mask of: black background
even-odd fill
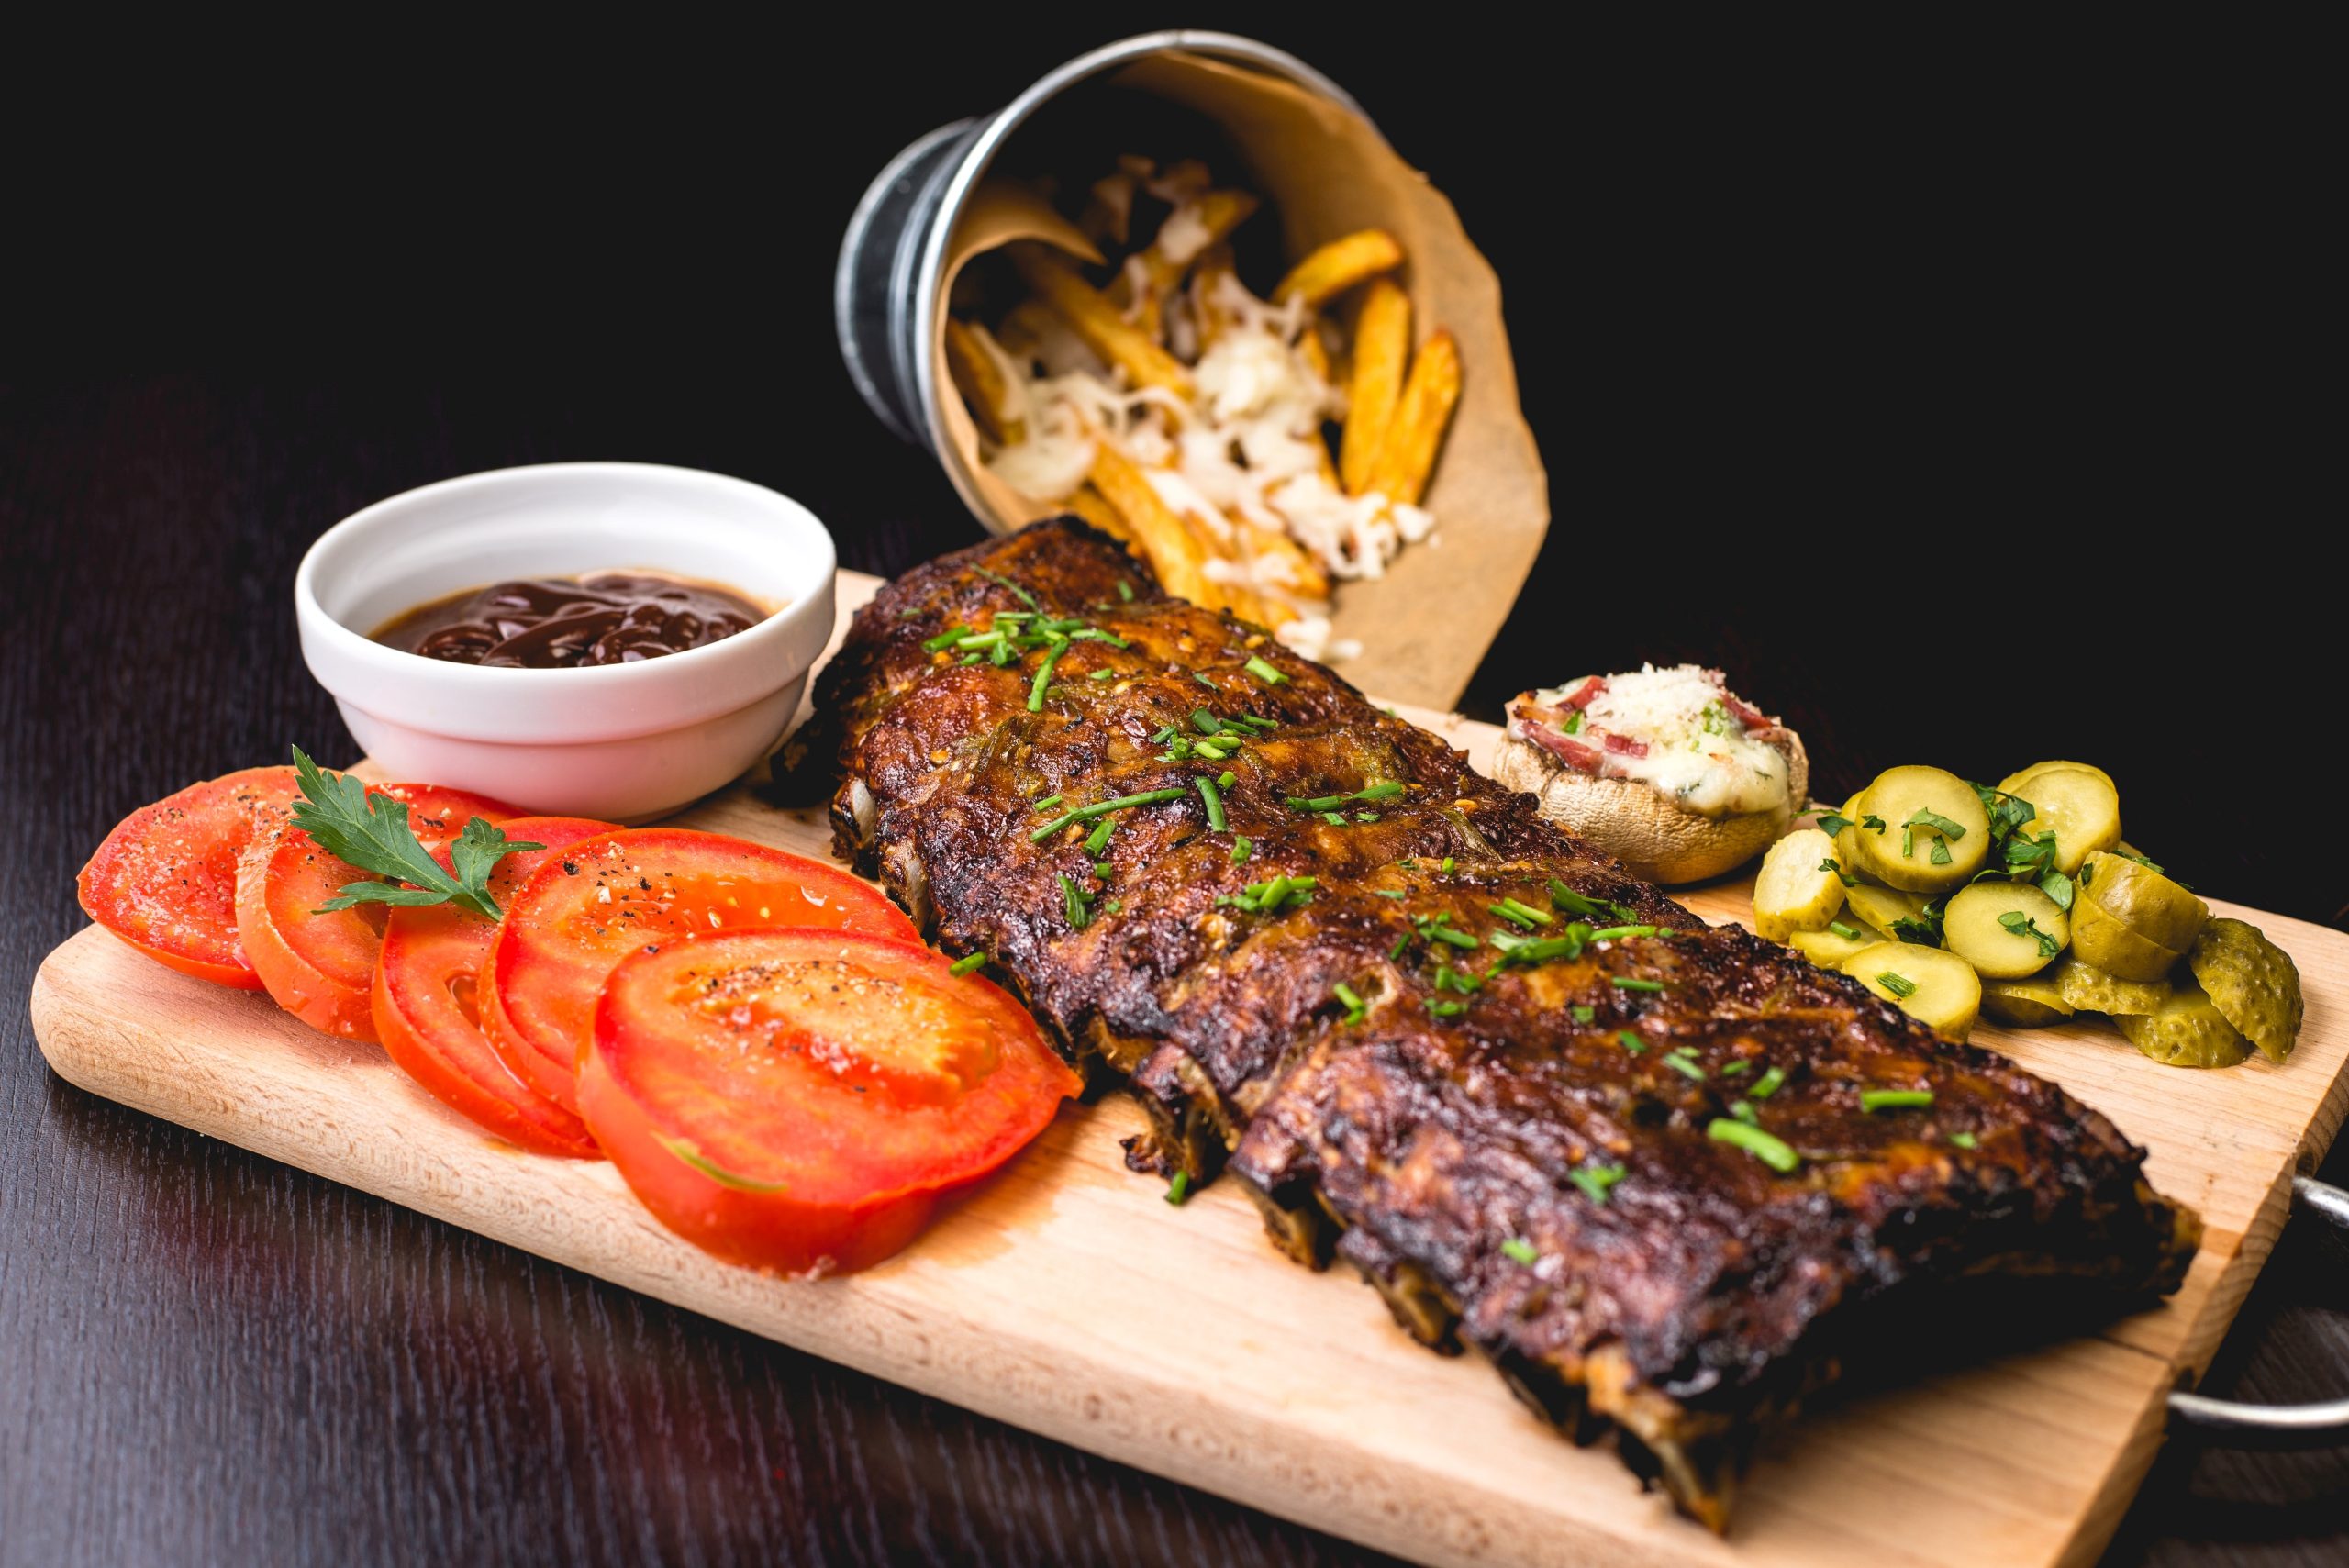
[[[1705,659],[1806,733],[1829,799],[1897,762],[1991,776],[2044,755],[2087,757],[2119,777],[2132,840],[2213,895],[2337,923],[2349,895],[2338,822],[2338,492],[2312,466],[2339,439],[2305,280],[2328,187],[2298,172],[2325,124],[2284,39],[1748,35],[1678,23],[1636,39],[1477,11],[1411,29],[1319,8],[1185,16],[1290,46],[1339,79],[1453,201],[1503,280],[1527,413],[1550,469],[1555,517],[1539,569],[1466,700],[1484,717],[1521,685],[1641,660]],[[349,510],[420,482],[518,462],[624,457],[716,468],[777,486],[828,518],[848,565],[888,573],[976,534],[931,463],[868,417],[838,364],[828,288],[841,228],[867,179],[916,134],[1004,102],[1041,71],[1125,27],[871,8],[756,25],[493,37],[472,26],[363,37],[128,34],[17,55],[0,382],[0,788],[14,846],[5,992],[21,999],[39,954],[78,927],[69,876],[117,817],[186,781],[347,739],[295,656],[287,589],[301,548]],[[1356,1562],[1351,1549],[783,1351],[87,1098],[41,1068],[18,1000],[6,1017],[0,1153],[0,1562],[466,1560]],[[2122,1560],[2312,1562],[2339,1546],[2340,1461],[2177,1456],[2123,1535]],[[2289,1300],[2341,1305],[2342,1249],[2298,1231],[2284,1245],[2217,1377],[2271,1399],[2338,1390],[2349,1340]]]

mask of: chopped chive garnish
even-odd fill
[[[1188,1196],[1189,1176],[1188,1171],[1176,1171],[1164,1195],[1164,1201],[1173,1206],[1182,1207]]]
[[[1195,710],[1191,717],[1192,725],[1202,735],[1212,736],[1217,734],[1224,728],[1209,710],[1202,707]]]
[[[1031,809],[1045,810],[1060,803],[1063,798],[1063,795],[1056,793],[1039,798],[1031,803]]]
[[[988,955],[983,951],[975,951],[958,960],[950,966],[950,973],[958,977],[966,976],[983,967],[988,961]]]
[[[1210,740],[1201,740],[1192,743],[1197,755],[1214,761],[1225,761],[1229,753],[1215,741]]]
[[[1538,925],[1554,924],[1554,915],[1536,909],[1513,897],[1504,897],[1500,903],[1516,916],[1529,919]]]
[[[1916,994],[1917,986],[1913,981],[1895,972],[1884,972],[1876,978],[1895,998],[1905,999]]]
[[[1114,868],[1112,862],[1105,860],[1092,865],[1092,873],[1095,877],[1106,881],[1110,875]]]
[[[1248,672],[1269,684],[1287,684],[1289,678],[1260,656],[1252,655],[1244,666]]]
[[[1507,1257],[1522,1265],[1531,1266],[1538,1261],[1540,1254],[1531,1243],[1520,1238],[1512,1237],[1502,1243],[1500,1250]]]
[[[1841,921],[1831,921],[1828,929],[1831,932],[1845,940],[1857,940],[1862,934],[1858,929]]]
[[[1453,873],[1455,867],[1455,859],[1451,856],[1445,856],[1440,863],[1440,872],[1444,874],[1449,874]]]
[[[1934,1095],[1931,1090],[1866,1090],[1860,1096],[1861,1108],[1867,1114],[1887,1109],[1916,1108],[1928,1107],[1933,1104]]]
[[[1748,1099],[1739,1098],[1731,1102],[1728,1107],[1732,1117],[1748,1125],[1758,1126],[1758,1113]]]
[[[1788,1144],[1758,1128],[1735,1119],[1720,1118],[1709,1121],[1707,1129],[1708,1138],[1737,1146],[1780,1173],[1791,1173],[1800,1165],[1800,1158]]]
[[[1114,915],[1121,913],[1123,908],[1122,900],[1114,898],[1107,901],[1103,906],[1104,910],[1108,913]]]
[[[1057,873],[1057,878],[1063,894],[1065,917],[1073,929],[1083,930],[1089,922],[1090,913],[1088,902],[1089,895],[1066,873]]]
[[[1947,1141],[1952,1145],[1962,1150],[1975,1150],[1977,1146],[1977,1140],[1975,1134],[1965,1131],[1959,1131],[1949,1134]]]
[[[1473,950],[1480,945],[1478,939],[1472,934],[1446,926],[1440,926],[1422,933],[1432,939],[1464,950]]]
[[[1041,712],[1043,704],[1045,694],[1054,669],[1067,650],[1067,644],[1063,642],[1054,646],[1048,651],[1032,682],[1027,706],[1029,712]]]
[[[1660,992],[1666,988],[1664,983],[1650,979],[1622,976],[1610,976],[1609,984],[1620,989],[1643,992]]]
[[[1229,789],[1234,786],[1237,781],[1236,773],[1230,770],[1226,770],[1218,777],[1217,782],[1220,788]]]
[[[1591,934],[1591,940],[1609,940],[1631,937],[1643,937],[1658,935],[1658,929],[1650,925],[1620,925],[1596,929]]]
[[[960,626],[952,626],[922,642],[921,646],[925,651],[932,652],[943,651],[970,634],[966,628]]]
[[[1211,831],[1225,831],[1228,824],[1219,791],[1214,779],[1202,775],[1195,778],[1194,783],[1205,804],[1207,821]]]
[[[1113,818],[1103,817],[1084,841],[1084,848],[1088,854],[1097,858],[1106,847],[1114,830],[1115,825]]]
[[[1595,918],[1604,912],[1597,902],[1569,887],[1553,877],[1548,884],[1554,908],[1579,917]]]
[[[1408,951],[1411,939],[1410,934],[1407,933],[1398,938],[1387,955],[1390,962],[1399,962]]]
[[[1254,715],[1241,715],[1238,721],[1262,730],[1271,730],[1280,728],[1278,721]]]
[[[1099,683],[1114,680],[1119,673],[1114,669],[1105,668],[1090,672],[1087,677],[1089,681]]]
[[[1742,1076],[1750,1070],[1752,1063],[1749,1059],[1741,1058],[1724,1065],[1720,1070],[1721,1075],[1725,1077]]]
[[[1169,788],[1121,796],[1069,811],[1031,832],[1031,841],[1041,842],[1053,834],[1077,821],[1094,819],[1113,811],[1133,806],[1156,804],[1184,798],[1188,792],[1180,788]]]
[[[1320,813],[1323,820],[1332,827],[1342,827],[1346,825],[1346,819],[1342,812],[1331,811]]]
[[[1642,1053],[1646,1048],[1646,1041],[1635,1031],[1627,1029],[1619,1030],[1618,1039],[1626,1050],[1634,1054]]]
[[[1236,864],[1244,863],[1249,859],[1252,850],[1252,840],[1245,836],[1236,836],[1230,855],[1231,862]]]
[[[970,653],[958,661],[958,667],[968,667],[985,662],[985,655],[978,653]]]
[[[1333,985],[1332,994],[1347,1009],[1342,1021],[1347,1024],[1359,1023],[1366,1015],[1366,1003],[1347,983],[1340,982]]]
[[[1285,797],[1284,804],[1291,809],[1308,812],[1326,813],[1336,807],[1352,803],[1392,798],[1404,793],[1406,786],[1397,781],[1376,781],[1362,789],[1349,794],[1338,794],[1314,797]]]
[[[965,649],[990,649],[1004,643],[1007,639],[1007,634],[1000,628],[985,633],[971,633],[959,638],[953,646]]]
[[[1668,1053],[1661,1059],[1664,1064],[1693,1081],[1703,1081],[1709,1077],[1708,1071],[1683,1049]]]
[[[1135,596],[1133,588],[1128,581],[1120,579],[1116,584],[1120,600],[1127,603],[1132,602]]]
[[[1402,900],[1408,897],[1408,894],[1402,890],[1382,889],[1373,889],[1375,895],[1395,900]]]
[[[1487,906],[1488,912],[1509,921],[1526,930],[1532,930],[1538,929],[1539,922],[1529,915],[1520,913],[1512,909],[1505,903],[1497,903]]]
[[[1596,1204],[1603,1205],[1608,1202],[1612,1187],[1627,1174],[1624,1166],[1618,1164],[1585,1166],[1568,1173],[1568,1179]]]
[[[1031,611],[1041,614],[1041,606],[1030,592],[1008,577],[986,569],[976,569],[976,574],[994,582],[1010,590]]]
[[[1761,1077],[1756,1080],[1748,1092],[1751,1097],[1759,1099],[1770,1097],[1784,1084],[1787,1075],[1782,1068],[1773,1065],[1766,1069]]]
[[[1467,1010],[1468,1004],[1463,1000],[1437,999],[1427,1002],[1427,1009],[1433,1017],[1451,1018],[1459,1016]]]
[[[1212,691],[1220,691],[1220,688],[1200,673],[1194,671],[1190,674],[1196,682]]]
[[[1585,1004],[1573,1004],[1570,1008],[1570,1014],[1575,1023],[1586,1025],[1595,1021],[1596,1010],[1594,1006]]]

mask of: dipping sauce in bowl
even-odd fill
[[[769,614],[738,591],[721,584],[640,570],[612,570],[563,577],[516,579],[438,598],[408,610],[370,633],[372,641],[448,662],[513,668],[568,668],[631,662],[706,646],[748,629]]]

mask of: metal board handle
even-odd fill
[[[2349,1440],[2349,1397],[2299,1405],[2266,1405],[2218,1399],[2189,1393],[2174,1393],[2167,1398],[2172,1429],[2188,1429],[2232,1446],[2278,1448],[2320,1447]],[[2293,1181],[2293,1209],[2312,1212],[2349,1233],[2349,1191],[2302,1176]]]

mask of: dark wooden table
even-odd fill
[[[992,104],[1096,34],[1006,43],[970,26],[842,106],[771,91],[772,52],[633,41],[624,114],[591,62],[544,54],[503,114],[445,76],[387,118],[365,109],[406,81],[395,58],[310,88],[154,82],[136,136],[38,289],[56,340],[0,375],[0,763],[11,915],[0,932],[0,1568],[197,1562],[1355,1563],[1353,1547],[811,1360],[83,1095],[46,1072],[22,1004],[39,959],[79,927],[72,873],[121,814],[192,779],[350,740],[295,652],[289,578],[306,541],[355,506],[423,481],[497,465],[585,456],[660,460],[737,473],[798,495],[831,521],[848,565],[887,573],[974,534],[935,472],[865,417],[832,358],[824,284],[834,238],[862,181],[910,134]],[[2132,835],[2216,893],[2325,921],[2349,903],[2337,810],[2288,767],[2311,719],[2337,729],[2339,649],[2329,585],[2296,558],[2293,502],[2268,456],[2303,423],[2234,365],[2194,257],[2140,242],[2154,210],[2223,200],[2201,154],[2099,161],[2092,190],[2073,179],[2088,141],[2068,115],[2003,100],[1999,132],[1945,136],[1932,92],[1906,110],[1820,78],[1721,96],[1722,72],[1631,55],[1568,74],[1600,104],[1560,139],[1554,67],[1472,39],[1393,51],[1290,25],[1262,27],[1344,79],[1455,198],[1507,282],[1529,413],[1551,462],[1559,517],[1541,569],[1467,701],[1487,717],[1515,686],[1642,658],[1706,658],[1809,737],[1824,795],[1907,760],[1993,773],[2042,755],[2088,754],[2122,778]],[[2121,1534],[2116,1563],[2311,1565],[2349,1556],[2349,1453],[2247,1456],[2174,1445]],[[2349,1392],[2349,1246],[2303,1225],[2288,1233],[2218,1362],[2211,1387],[2267,1401]]]

